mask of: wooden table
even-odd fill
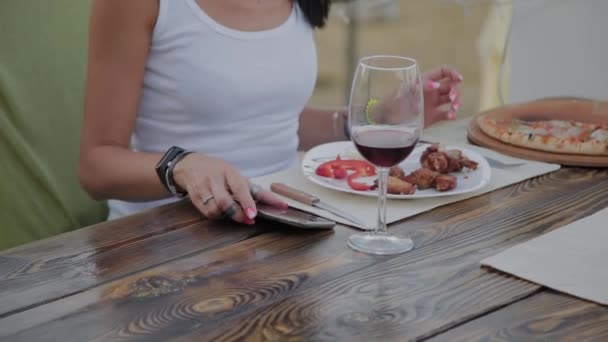
[[[343,340],[348,341],[395,340],[468,341],[481,339],[528,340],[608,340],[608,308],[552,291],[528,282],[480,267],[480,260],[515,245],[589,215],[608,206],[608,170],[567,168],[559,171],[474,198],[442,207],[392,226],[391,232],[411,235],[417,247],[412,252],[392,257],[374,257],[351,251],[344,242],[355,230],[340,226],[333,231],[299,232],[261,221],[253,228],[222,222],[203,221],[188,203],[174,204],[128,218],[101,224],[0,253],[0,340],[12,341],[167,340],[187,341],[258,340]]]

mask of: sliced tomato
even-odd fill
[[[318,176],[332,178],[334,177],[334,173],[332,169],[330,168],[324,168],[318,167],[315,171]]]
[[[347,183],[352,189],[360,191],[365,191],[370,189],[370,186],[364,183],[356,182],[355,179],[361,177],[376,175],[376,169],[372,164],[364,160],[351,159],[343,160],[339,156],[334,160],[333,160],[320,164],[315,171],[317,175],[324,177],[340,179],[347,178]],[[350,174],[347,172],[351,171]]]
[[[334,170],[334,178],[338,179],[342,179],[347,177],[347,170],[342,168],[339,168]]]
[[[354,180],[362,176],[361,175],[357,173],[353,173],[347,177],[347,182],[349,186],[350,187],[354,190],[359,191],[366,191],[371,189],[371,185],[359,182],[357,182]]]
[[[584,142],[584,141],[588,140],[592,132],[591,130],[583,130],[577,137],[578,141]]]
[[[344,178],[346,176],[345,171],[353,171],[359,173],[363,176],[364,175],[371,176],[376,174],[375,167],[370,163],[364,160],[359,160],[355,159],[351,160],[344,160],[337,158],[337,159],[325,162],[318,166],[315,171],[317,175],[325,177],[334,178]],[[338,173],[337,177],[336,176],[336,170]]]

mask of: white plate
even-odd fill
[[[315,174],[315,169],[322,163],[329,160],[335,159],[338,154],[343,159],[353,159],[353,156],[357,154],[356,149],[353,143],[349,141],[344,141],[320,145],[308,151],[305,155],[302,162],[302,170],[305,176],[311,181],[321,186],[335,190],[365,196],[377,197],[377,190],[363,191],[357,191],[350,188],[345,179],[341,180],[319,176]],[[457,146],[453,146],[447,145],[446,149],[458,149],[462,151],[465,156],[474,161],[478,162],[478,166],[477,170],[468,170],[452,173],[457,179],[458,184],[456,188],[452,190],[444,192],[440,192],[434,189],[417,190],[413,195],[404,195],[388,194],[388,198],[395,199],[408,199],[427,198],[449,196],[463,194],[476,191],[483,187],[489,182],[491,175],[491,169],[486,159],[481,155],[471,150]],[[421,167],[419,160],[421,154],[429,145],[424,144],[417,146],[409,157],[403,162],[399,164],[404,170],[408,174]],[[372,177],[358,178],[359,181],[371,184],[376,177]]]

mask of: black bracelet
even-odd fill
[[[190,151],[183,151],[174,158],[174,159],[170,161],[168,167],[166,171],[165,179],[169,190],[173,195],[178,197],[183,198],[187,197],[189,195],[185,189],[181,189],[175,182],[173,174],[173,171],[176,164],[185,157],[194,152]]]
[[[184,149],[177,146],[173,146],[168,149],[161,159],[160,159],[155,168],[158,177],[161,183],[167,191],[170,191],[168,183],[166,177],[168,168],[170,164],[169,163],[177,157],[177,156],[185,151]]]

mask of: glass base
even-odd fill
[[[414,245],[411,239],[402,237],[385,234],[367,233],[361,233],[350,236],[346,244],[351,248],[358,251],[369,254],[382,255],[392,255],[407,252],[413,249]]]

